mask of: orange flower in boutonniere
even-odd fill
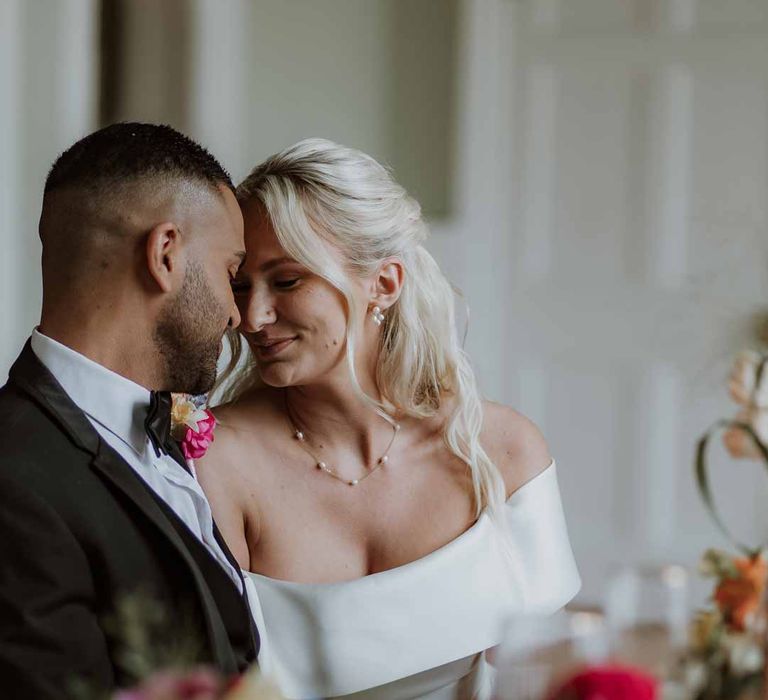
[[[715,589],[713,597],[728,626],[733,629],[743,631],[749,627],[761,605],[768,576],[768,564],[761,553],[748,557],[741,557],[732,559],[733,571],[721,577],[719,583]]]
[[[216,425],[216,420],[212,412],[185,394],[173,394],[171,412],[171,434],[179,443],[185,459],[197,459],[203,457],[214,439],[214,432]]]

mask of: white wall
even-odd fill
[[[44,180],[51,163],[62,150],[94,128],[96,120],[97,36],[97,0],[0,0],[0,169],[0,288],[2,292],[0,332],[0,373],[3,377],[39,317],[41,294],[37,229]]]
[[[444,218],[450,205],[449,196],[453,89],[455,76],[454,51],[456,11],[455,0],[420,0],[406,4],[397,0],[293,0],[233,0],[223,12],[221,4],[210,0],[196,0],[193,39],[191,130],[227,162],[237,180],[268,155],[304,137],[320,136],[362,149],[395,167],[402,182],[417,194],[426,211]]]

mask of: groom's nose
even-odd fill
[[[236,329],[240,326],[241,322],[241,317],[237,305],[233,303],[232,306],[229,319],[228,326],[231,329]]]

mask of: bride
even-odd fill
[[[423,245],[428,232],[418,205],[379,163],[363,153],[320,139],[307,139],[259,164],[237,190],[245,221],[247,259],[232,285],[242,319],[235,345],[232,399],[215,410],[219,423],[215,444],[196,467],[222,533],[246,574],[262,642],[261,665],[288,698],[484,698],[488,677],[483,652],[498,643],[502,620],[517,613],[552,613],[573,597],[580,583],[568,540],[553,463],[542,435],[530,421],[510,408],[480,399],[471,367],[457,340],[451,287]]]

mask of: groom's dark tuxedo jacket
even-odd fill
[[[196,647],[196,661],[212,665],[225,673],[237,673],[256,659],[259,643],[247,602],[230,577],[175,514],[101,437],[32,351],[28,342],[0,392],[0,697],[7,700],[63,699],[76,678],[101,691],[133,683],[132,670],[122,662],[129,630],[121,630],[120,610],[133,600],[138,611],[133,624],[143,625],[142,610],[163,610],[150,635],[153,646],[161,636]],[[223,551],[240,570],[217,532]]]

